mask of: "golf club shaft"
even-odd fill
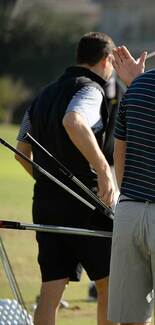
[[[0,255],[3,266],[7,277],[13,294],[15,298],[19,303],[20,305],[24,307],[25,310],[27,310],[22,296],[19,288],[15,277],[10,263],[9,259],[2,241],[1,236],[0,238]]]
[[[43,174],[51,180],[55,182],[55,183],[61,187],[69,193],[75,197],[83,203],[93,210],[97,209],[89,202],[76,193],[60,181],[52,175],[45,170],[40,166],[26,156],[21,152],[13,147],[4,140],[1,137],[0,139],[0,143],[5,146],[9,148],[9,149],[17,154],[32,165],[33,167],[41,173]]]
[[[150,59],[151,57],[155,56],[155,51],[151,51],[153,52],[148,53],[146,59]]]
[[[77,178],[57,159],[48,151],[35,139],[28,133],[26,133],[28,138],[32,141],[31,142],[41,149],[43,151],[58,164],[59,168],[59,170],[75,183],[77,185],[87,194],[94,200],[97,205],[98,208],[101,209],[105,209],[113,215],[114,215],[114,213],[110,207],[109,207],[102,201],[86,186]]]
[[[29,230],[36,231],[53,233],[57,234],[76,235],[85,236],[102,237],[106,237],[111,238],[112,236],[112,232],[96,230],[85,229],[79,228],[65,227],[52,225],[32,224],[24,223],[13,221],[0,220],[0,228],[5,229],[10,229],[25,230]]]

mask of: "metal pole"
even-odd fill
[[[25,223],[19,222],[14,221],[0,220],[0,228],[5,229],[9,229],[28,230],[37,231],[53,233],[59,234],[74,235],[88,236],[99,237],[107,237],[111,238],[112,236],[112,232],[105,231],[99,230],[94,230],[78,228],[66,227],[52,225],[32,224]]]
[[[25,311],[26,309],[26,307],[20,291],[16,280],[10,263],[4,246],[2,240],[0,236],[0,255],[3,266],[9,282],[12,292],[15,298],[20,304],[20,305],[24,307]]]

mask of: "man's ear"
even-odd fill
[[[105,69],[107,65],[107,64],[112,63],[112,56],[110,53],[106,58],[102,58],[101,62],[100,62],[103,70],[104,69]]]
[[[114,61],[114,57],[112,53],[110,53],[110,55],[109,53],[107,57],[109,61],[111,63]]]
[[[103,69],[105,68],[107,61],[107,56],[106,58],[102,58],[100,62]]]

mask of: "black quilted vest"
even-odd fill
[[[74,94],[83,87],[87,85],[93,85],[100,90],[103,95],[101,113],[104,129],[106,125],[108,116],[104,93],[104,89],[105,81],[97,75],[88,69],[76,66],[68,68],[65,72],[57,81],[46,86],[40,93],[31,105],[29,113],[32,126],[32,136],[54,156],[62,163],[76,176],[87,184],[91,183],[91,179],[96,177],[89,164],[77,148],[73,144],[69,138],[62,124],[62,121],[68,105]],[[39,149],[34,146],[32,146],[34,161],[50,173],[59,179],[64,181],[62,174],[58,169],[57,165],[55,162]],[[102,129],[95,135],[101,148],[102,145],[102,138],[104,130]],[[46,178],[35,170],[34,171],[34,177],[38,182]]]

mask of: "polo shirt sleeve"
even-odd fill
[[[27,132],[30,133],[31,133],[32,128],[31,123],[28,112],[28,111],[27,109],[24,115],[23,119],[21,123],[20,129],[17,137],[17,140],[23,142],[27,143],[26,137],[25,137]]]
[[[103,96],[99,89],[96,88],[91,86],[85,86],[77,92],[73,97],[70,102],[67,108],[66,113],[71,112],[76,112],[82,115],[89,125],[89,126],[93,128],[96,125],[101,122],[101,106],[103,98]]]
[[[115,138],[126,141],[126,104],[125,106],[123,99],[122,102],[120,104],[119,110],[117,115],[115,127],[114,136]]]

